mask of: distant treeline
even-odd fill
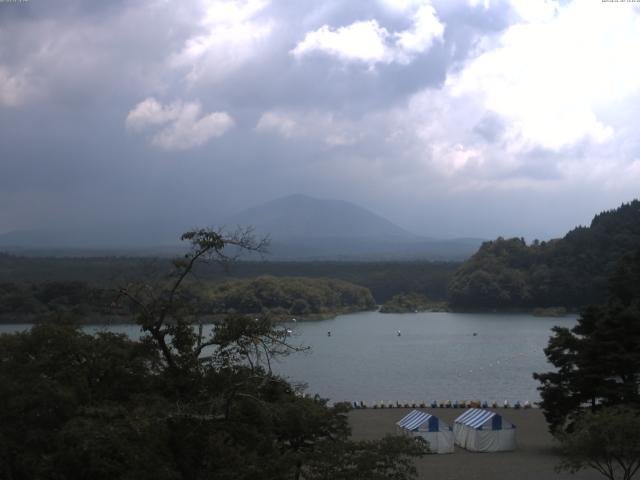
[[[280,316],[293,315],[299,316],[320,315],[333,315],[374,309],[376,305],[373,297],[368,289],[344,281],[324,278],[315,279],[300,277],[282,277],[263,276],[256,278],[223,283],[210,287],[205,295],[208,303],[214,307],[214,314],[236,313],[245,314],[260,314]]]
[[[589,227],[578,227],[568,233],[564,238],[545,242],[534,241],[530,246],[521,238],[506,239],[502,238],[483,244],[477,253],[461,266],[454,276],[449,288],[449,299],[452,306],[459,309],[492,308],[523,308],[560,306],[570,308],[579,308],[586,305],[605,301],[607,297],[607,280],[613,273],[621,258],[640,249],[640,201],[635,200],[614,210],[606,211],[595,216]]]
[[[374,309],[376,304],[369,290],[341,280],[261,276],[257,278],[220,283],[200,282],[190,284],[181,295],[183,303],[188,304],[189,312],[202,316],[210,316],[232,314],[250,314],[271,316],[277,320],[293,316],[314,318]],[[7,322],[18,321],[39,322],[52,317],[73,318],[81,322],[99,321],[107,317],[129,321],[133,312],[127,300],[120,297],[117,289],[91,286],[84,282],[43,282],[35,284],[25,283],[0,283],[0,320]]]
[[[589,304],[603,302],[607,295],[607,281],[621,258],[640,249],[640,201],[635,200],[616,209],[597,214],[589,227],[576,227],[563,238],[544,242],[535,241],[528,245],[523,238],[499,239],[484,243],[476,254],[463,264],[422,261],[390,262],[294,262],[248,261],[234,262],[226,271],[216,264],[200,265],[194,272],[199,280],[210,287],[227,282],[240,281],[210,294],[230,308],[239,312],[249,312],[248,308],[276,308],[286,312],[303,311],[318,314],[325,308],[332,311],[338,304],[330,298],[322,307],[313,299],[323,295],[314,289],[338,279],[368,289],[376,303],[383,304],[393,299],[385,309],[392,311],[414,311],[424,308],[424,304],[447,302],[452,309],[527,309],[557,307],[577,309]],[[112,257],[56,258],[21,257],[0,253],[0,282],[6,282],[0,291],[0,312],[35,312],[70,309],[102,312],[107,310],[113,289],[131,282],[141,282],[160,277],[172,268],[169,258]],[[272,291],[275,305],[269,305],[269,296],[257,289],[261,282],[269,284],[276,280],[248,281],[265,275],[283,279],[279,288]],[[301,301],[294,307],[291,299],[299,293]],[[310,279],[324,279],[311,288]],[[58,290],[64,293],[50,298]],[[210,310],[208,299],[204,305]]]
[[[431,300],[423,295],[414,292],[410,292],[396,295],[382,305],[380,309],[380,313],[414,313],[427,311],[436,312],[441,312],[449,310],[446,302],[435,302]]]
[[[416,292],[438,301],[446,300],[448,284],[460,263],[419,261],[384,262],[301,262],[239,261],[230,265],[227,272],[217,264],[199,265],[196,272],[198,278],[205,281],[224,282],[236,279],[253,278],[263,275],[283,277],[331,278],[345,281],[368,288],[378,303],[382,304],[397,294],[407,292]],[[118,257],[61,257],[23,257],[0,253],[0,282],[85,282],[90,285],[107,288],[160,277],[172,268],[170,258]]]
[[[58,316],[71,317],[90,321],[91,317],[120,316],[127,316],[131,314],[127,305],[123,303],[117,303],[117,290],[91,286],[84,282],[74,281],[62,282],[16,283],[8,282],[0,283],[0,319],[6,321],[39,321]]]

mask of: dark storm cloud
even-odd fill
[[[598,181],[586,186],[570,179],[586,161],[596,165],[601,157],[614,158],[618,150],[586,138],[554,150],[529,139],[529,118],[512,118],[486,104],[483,91],[466,91],[493,75],[484,62],[474,69],[468,68],[477,56],[506,48],[501,35],[518,20],[515,2],[432,1],[438,20],[445,27],[440,38],[405,61],[347,61],[318,50],[297,57],[291,52],[311,33],[327,25],[330,31],[372,19],[388,32],[387,43],[395,42],[395,34],[413,29],[416,9],[427,2],[405,2],[405,9],[380,1],[301,0],[216,2],[84,1],[47,2],[32,0],[23,4],[0,4],[0,232],[54,223],[167,221],[179,224],[210,224],[243,207],[295,192],[355,201],[372,208],[411,229],[432,235],[491,235],[523,228],[519,207],[533,210],[531,231],[554,232],[571,216],[558,214],[557,226],[545,226],[543,210],[550,185],[562,185],[567,193],[598,188]],[[588,208],[611,207],[633,188],[625,184],[618,194],[589,195]],[[127,126],[127,117],[145,100],[157,110],[144,113],[144,129]],[[604,171],[612,178],[620,169],[633,179],[633,163],[613,163]],[[234,123],[214,135],[214,115],[227,115]],[[632,152],[631,134],[616,138]],[[489,220],[481,213],[491,208],[502,214]],[[152,140],[161,134],[174,136],[161,144]],[[184,138],[192,133],[201,135],[194,142]],[[456,80],[468,70],[470,81]]]

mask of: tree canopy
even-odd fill
[[[560,465],[560,470],[567,470],[574,473],[585,468],[592,468],[610,480],[631,480],[637,473],[640,468],[640,409],[619,406],[604,409],[594,413],[589,412],[579,419],[572,432],[559,435],[561,443],[561,449],[564,459]]]
[[[588,406],[594,411],[606,406],[619,405],[640,405],[640,252],[623,258],[610,282],[609,299],[605,305],[586,307],[574,328],[555,327],[545,354],[556,370],[551,372],[533,374],[541,383],[540,390],[542,398],[541,404],[553,432],[571,429],[574,422],[583,412],[583,407]]]
[[[165,281],[146,285],[128,285],[121,288],[121,301],[131,304],[144,335],[139,342],[111,333],[86,334],[73,325],[44,323],[21,333],[0,335],[0,461],[3,477],[10,480],[43,479],[245,479],[412,478],[417,473],[410,458],[426,453],[426,446],[406,437],[389,437],[379,442],[351,442],[345,404],[328,405],[326,399],[305,396],[301,387],[294,386],[271,372],[271,359],[302,347],[290,346],[286,332],[263,317],[230,316],[215,324],[210,336],[192,325],[190,299],[180,291],[196,263],[205,260],[226,261],[228,244],[251,250],[263,247],[249,235],[227,237],[216,231],[200,230],[183,236],[194,248],[184,257],[175,261],[174,270]]]
[[[635,200],[614,210],[603,212],[595,216],[589,227],[578,227],[569,232],[563,238],[544,242],[535,241],[528,245],[523,238],[506,239],[502,238],[483,244],[477,253],[461,266],[454,275],[449,287],[450,303],[456,308],[510,308],[557,307],[577,308],[606,301],[607,280],[614,272],[618,261],[624,256],[640,249],[640,201]]]

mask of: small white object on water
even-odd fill
[[[397,336],[401,336],[401,332],[399,329],[397,332]]]

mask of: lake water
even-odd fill
[[[543,372],[551,369],[543,352],[554,325],[569,326],[575,325],[576,317],[544,318],[521,314],[469,314],[445,313],[381,314],[376,311],[340,316],[331,320],[286,324],[293,330],[292,343],[311,346],[311,351],[292,355],[274,364],[274,370],[296,382],[307,382],[309,393],[317,393],[333,400],[362,400],[368,403],[380,401],[415,401],[479,399],[490,401],[538,400],[537,383],[532,377],[532,372]],[[88,332],[107,329],[126,333],[135,339],[139,334],[139,328],[131,324],[106,327],[87,327]],[[15,331],[29,326],[0,325],[0,332]]]

